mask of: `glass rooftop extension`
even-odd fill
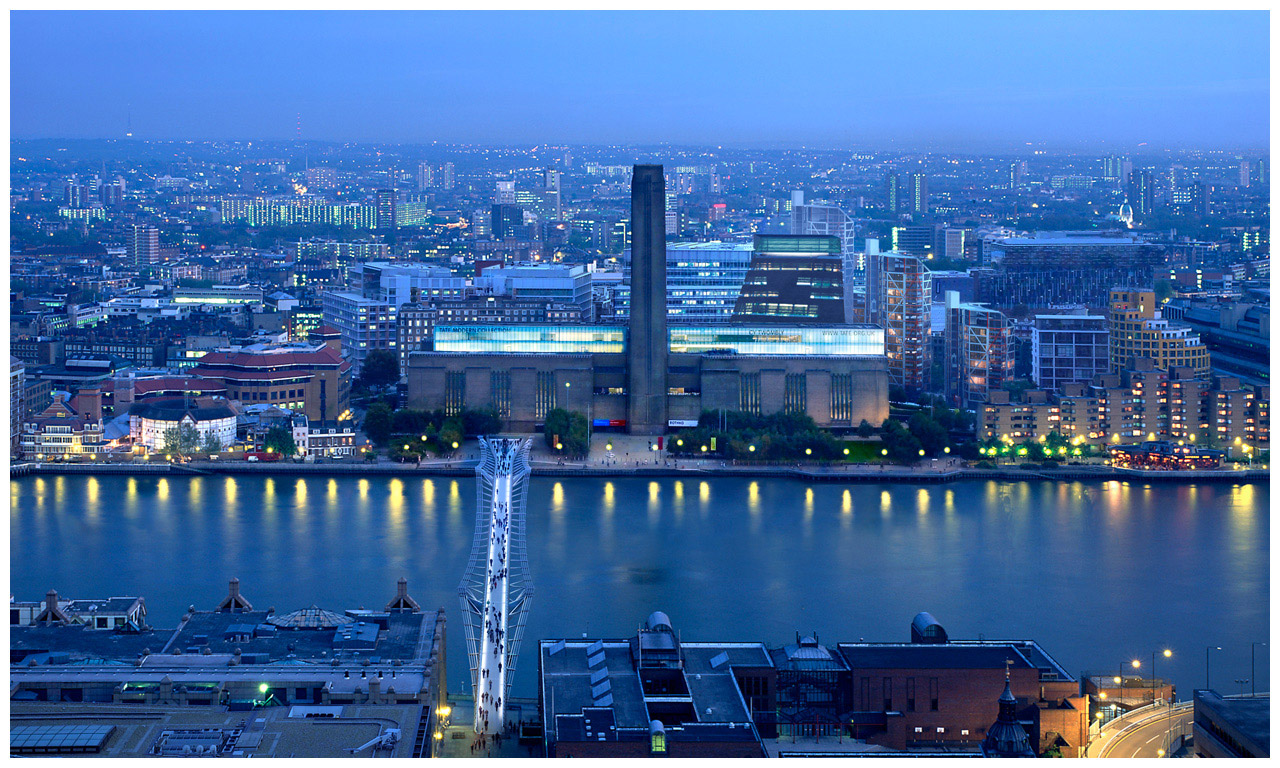
[[[745,355],[788,356],[818,355],[835,356],[879,356],[884,354],[884,330],[871,326],[826,326],[719,325],[674,325],[669,327],[669,350],[674,353],[722,352]],[[487,353],[621,353],[626,351],[627,328],[617,325],[495,325],[437,326],[434,332],[434,349],[438,352]]]

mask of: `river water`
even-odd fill
[[[1034,638],[1071,672],[1112,672],[1136,656],[1148,667],[1152,650],[1172,648],[1173,659],[1159,659],[1158,674],[1172,676],[1182,698],[1204,685],[1205,647],[1213,645],[1212,684],[1222,692],[1237,693],[1250,673],[1250,642],[1269,642],[1269,489],[1267,485],[977,481],[940,485],[807,483],[793,480],[535,479],[530,483],[527,544],[535,593],[516,679],[516,696],[535,695],[537,638],[630,635],[653,609],[667,612],[684,639],[793,643],[796,632],[817,633],[821,641],[907,641],[914,613],[930,610],[954,638]],[[11,480],[11,595],[38,601],[50,587],[69,597],[144,596],[153,626],[174,626],[188,605],[213,609],[234,575],[256,608],[382,608],[402,574],[420,605],[447,609],[449,688],[456,693],[468,678],[457,591],[474,534],[474,480],[424,477],[198,477],[38,476]],[[1269,690],[1268,648],[1258,648],[1257,690]]]

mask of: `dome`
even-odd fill
[[[313,604],[307,608],[268,618],[267,622],[279,627],[294,629],[327,629],[345,625],[354,622],[354,618],[323,609]]]
[[[664,612],[656,611],[649,615],[646,621],[646,628],[650,630],[661,630],[674,631],[669,617]]]

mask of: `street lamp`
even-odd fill
[[[1210,687],[1210,679],[1209,670],[1210,652],[1213,650],[1222,650],[1221,646],[1206,646],[1206,662],[1205,666],[1206,676],[1206,681],[1205,688],[1207,691]]]
[[[1251,644],[1251,697],[1256,696],[1256,647],[1260,645],[1267,646],[1267,642],[1255,642]]]

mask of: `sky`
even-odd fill
[[[889,149],[1002,147],[1097,148],[1266,149],[1269,141],[1269,17],[1267,12],[863,12],[260,12],[11,12],[11,135],[15,138],[120,138],[129,126],[138,139],[294,139],[324,140],[401,143],[602,144],[620,143]]]

